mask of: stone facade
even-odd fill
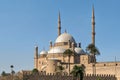
[[[43,51],[40,52],[40,54],[38,54],[38,48],[36,45],[35,49],[34,64],[34,68],[36,68],[40,71],[44,71],[48,73],[55,73],[56,71],[56,67],[58,66],[62,66],[64,67],[64,71],[62,72],[68,72],[68,57],[64,57],[63,54],[65,51],[65,50],[69,49],[74,52],[74,56],[71,56],[70,61],[70,67],[71,71],[73,67],[75,65],[84,65],[85,67],[85,73],[88,74],[102,74],[106,75],[109,74],[114,75],[116,76],[118,80],[120,80],[120,62],[97,62],[93,63],[93,55],[88,54],[88,53],[81,48],[81,43],[76,43],[75,39],[71,35],[66,32],[61,34],[60,14],[59,14],[58,29],[59,33],[57,38],[55,42],[54,43],[50,42],[50,46],[48,51],[43,50]],[[94,17],[95,19],[94,15],[92,15],[92,43],[95,44],[95,24],[93,24],[94,23]],[[94,14],[94,9],[92,13]]]
[[[116,76],[118,80],[120,80],[120,62],[96,62],[95,64],[90,62],[89,59],[90,61],[90,55],[84,54],[86,55],[80,55],[78,60],[77,58],[77,62],[75,58],[77,57],[71,57],[70,63],[71,65],[70,69],[71,67],[71,71],[75,64],[76,65],[80,65],[84,64],[85,68],[85,73],[88,74],[100,74],[98,75],[102,74],[106,75],[111,74],[109,75],[114,75]],[[42,61],[43,61],[41,65],[40,62],[39,62],[38,66],[39,64],[38,69],[40,71],[46,71],[46,73],[55,73],[56,71],[56,67],[60,65],[62,65],[64,68],[64,72],[68,72],[68,57],[66,57],[63,61],[63,57],[62,55],[60,59],[60,57],[58,54],[59,57],[57,58],[52,58],[48,59],[50,58],[46,59],[47,58],[43,57],[37,61]],[[93,73],[94,71],[95,69],[95,73]]]

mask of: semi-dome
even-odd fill
[[[50,53],[64,53],[65,51],[66,50],[60,47],[54,47],[52,48],[47,52]]]
[[[64,42],[68,42],[70,39],[70,42],[74,42],[75,44],[75,39],[69,34],[65,32],[66,33],[64,33],[59,36],[58,37],[55,42],[55,43]]]
[[[76,47],[75,50],[76,53],[79,54],[85,54],[84,50],[82,48],[78,47]]]
[[[42,54],[47,54],[48,52],[44,50],[40,52],[40,56]]]

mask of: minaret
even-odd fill
[[[94,9],[94,5],[92,8],[92,43],[95,47],[95,20]],[[94,52],[92,56],[91,54],[92,58],[91,56],[93,63],[93,74],[96,74],[95,64],[96,60],[96,55],[95,57]]]
[[[93,5],[92,12],[92,44],[96,45],[95,44],[95,18],[94,11],[94,7]]]
[[[34,57],[34,68],[38,69],[38,46],[35,46],[35,50]]]
[[[60,13],[59,11],[58,22],[58,37],[61,33],[61,21],[60,17]]]

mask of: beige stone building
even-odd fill
[[[64,54],[65,50],[70,49],[74,52],[74,56],[71,57],[70,62],[70,69],[72,69],[74,65],[82,65],[82,64],[86,67],[85,69],[85,73],[88,74],[110,74],[115,75],[118,79],[119,80],[120,80],[120,62],[97,62],[94,64],[92,60],[93,57],[81,48],[81,43],[77,43],[72,35],[71,35],[65,31],[64,33],[61,33],[61,23],[60,14],[59,12],[58,23],[58,36],[54,43],[52,42],[50,42],[49,50],[48,51],[42,50],[39,55],[38,50],[38,46],[35,47],[34,64],[34,68],[36,68],[40,71],[46,71],[48,73],[55,73],[57,71],[56,68],[57,66],[62,65],[64,68],[64,72],[68,72],[68,57],[63,57],[63,52]],[[92,43],[95,44],[95,22],[94,9],[93,7],[92,14]]]

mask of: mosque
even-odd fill
[[[61,65],[62,66],[64,67],[64,72],[68,72],[69,68],[68,67],[68,57],[64,57],[63,54],[67,49],[69,49],[73,51],[74,52],[74,56],[71,56],[70,61],[70,70],[72,70],[73,66],[76,65],[82,65],[82,63],[85,67],[85,73],[88,74],[109,74],[114,75],[116,76],[118,80],[120,80],[120,62],[98,62],[96,61],[94,65],[93,63],[93,59],[92,61],[93,56],[92,56],[82,49],[81,44],[82,43],[77,43],[72,35],[66,32],[66,31],[63,33],[61,33],[61,23],[60,14],[59,12],[58,21],[58,35],[54,43],[52,42],[50,42],[49,50],[48,51],[42,50],[39,54],[38,50],[38,46],[35,47],[34,60],[34,68],[38,69],[40,71],[46,71],[46,73],[55,73],[56,71],[56,67]],[[92,43],[95,44],[95,19],[94,8],[93,6],[92,13]]]

